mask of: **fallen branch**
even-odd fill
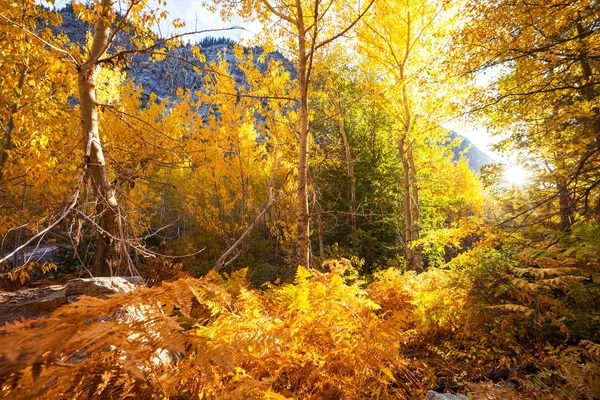
[[[52,223],[44,229],[35,235],[23,244],[1,259],[0,260],[0,264],[6,262],[17,253],[22,250],[37,239],[42,240],[43,236],[56,226],[62,222],[70,213],[76,205],[79,197],[80,189],[83,183],[84,173],[82,173],[79,180],[77,188],[74,194],[72,195],[71,200],[58,219]]]
[[[225,261],[243,242],[250,233],[269,209],[277,202],[271,198],[265,207],[256,218],[248,227],[233,245],[232,245],[222,254],[213,267],[213,271],[220,272],[224,267],[228,265],[238,257],[239,253],[236,254],[233,258],[226,262]]]
[[[269,198],[266,205],[256,218],[241,235],[236,242],[227,249],[219,258],[213,267],[213,271],[220,272],[225,267],[232,263],[241,254],[236,250],[239,247],[269,209],[275,204],[289,196],[289,194],[283,196],[276,200],[273,197],[273,184],[278,166],[279,159],[276,157],[271,177],[268,184],[268,192]],[[229,261],[225,261],[231,256],[232,252],[237,252]]]

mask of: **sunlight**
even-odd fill
[[[525,185],[528,181],[530,177],[531,173],[521,166],[517,165],[513,165],[506,168],[504,172],[503,177],[504,181],[510,185],[519,186]]]

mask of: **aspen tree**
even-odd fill
[[[241,2],[225,0],[218,0],[216,4],[224,6],[227,13],[236,12],[242,17],[249,20],[257,17],[268,28],[271,34],[275,34],[286,47],[296,64],[297,101],[299,118],[297,130],[298,138],[297,179],[298,200],[297,211],[297,247],[298,265],[309,266],[310,262],[309,185],[309,156],[310,114],[309,102],[310,96],[310,84],[314,67],[318,61],[323,48],[350,32],[361,18],[366,14],[373,4],[374,0],[362,4],[358,1],[344,2],[336,0],[297,0],[293,2],[278,0],[245,0]]]

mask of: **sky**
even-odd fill
[[[203,0],[167,0],[167,4],[166,9],[168,14],[167,20],[160,24],[160,32],[161,36],[165,37],[175,32],[170,22],[176,19],[180,19],[186,22],[186,26],[178,30],[179,32],[226,28],[234,26],[244,27],[244,29],[210,33],[189,36],[192,42],[197,41],[206,36],[215,36],[219,37],[224,36],[235,40],[244,39],[249,39],[260,31],[262,25],[257,22],[245,22],[238,18],[228,22],[222,21],[219,13],[213,13],[203,8]],[[54,7],[59,9],[63,8],[66,4],[71,3],[71,0],[54,0]],[[150,7],[155,8],[159,8],[155,0],[149,0]],[[52,4],[44,0],[37,0],[38,4],[43,4],[47,6],[52,6]]]
[[[466,122],[465,119],[457,119],[441,124],[444,128],[452,130],[466,137],[470,140],[473,145],[490,156],[495,161],[507,162],[506,157],[492,151],[490,147],[500,139],[492,137],[485,129],[480,126],[474,126],[472,122]],[[485,70],[481,73],[477,74],[475,78],[476,85],[481,88],[487,87],[497,78],[501,71],[501,67],[493,67]]]
[[[243,27],[244,29],[210,33],[190,37],[191,41],[196,41],[200,39],[204,36],[215,36],[219,37],[224,36],[235,40],[244,39],[249,39],[260,31],[262,26],[257,22],[245,22],[238,18],[228,22],[221,21],[219,13],[213,13],[203,8],[203,0],[167,0],[168,22],[161,24],[161,33],[164,37],[175,31],[169,23],[177,18],[186,22],[186,26],[183,30],[190,31],[227,28],[234,26]]]

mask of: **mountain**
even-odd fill
[[[142,101],[147,101],[151,92],[156,94],[159,100],[167,98],[175,101],[177,89],[181,88],[194,91],[201,89],[201,74],[193,66],[208,67],[211,62],[218,62],[222,59],[227,61],[229,65],[229,72],[238,85],[248,85],[244,73],[238,66],[239,61],[234,54],[235,42],[229,39],[208,37],[195,44],[188,43],[179,45],[168,52],[174,56],[158,61],[152,61],[150,55],[143,53],[132,55],[126,69],[136,85],[141,85],[143,90]],[[76,17],[70,5],[58,11],[62,18],[62,24],[54,27],[54,32],[64,32],[72,42],[84,45],[87,32],[93,27]],[[255,65],[265,72],[272,60],[283,63],[286,69],[293,72],[293,66],[282,54],[277,51],[268,54],[262,62],[259,57],[265,52],[259,47],[243,48],[246,56],[252,52]],[[115,37],[115,43],[122,48],[129,49],[133,48],[125,34],[121,32]],[[195,48],[200,48],[205,61],[199,60],[194,53]]]
[[[470,169],[476,172],[479,172],[482,166],[492,163],[494,161],[488,155],[475,146],[465,137],[454,131],[450,131],[449,141],[457,140],[460,144],[452,149],[454,156],[454,161],[458,161],[460,157],[464,155],[468,163]]]

